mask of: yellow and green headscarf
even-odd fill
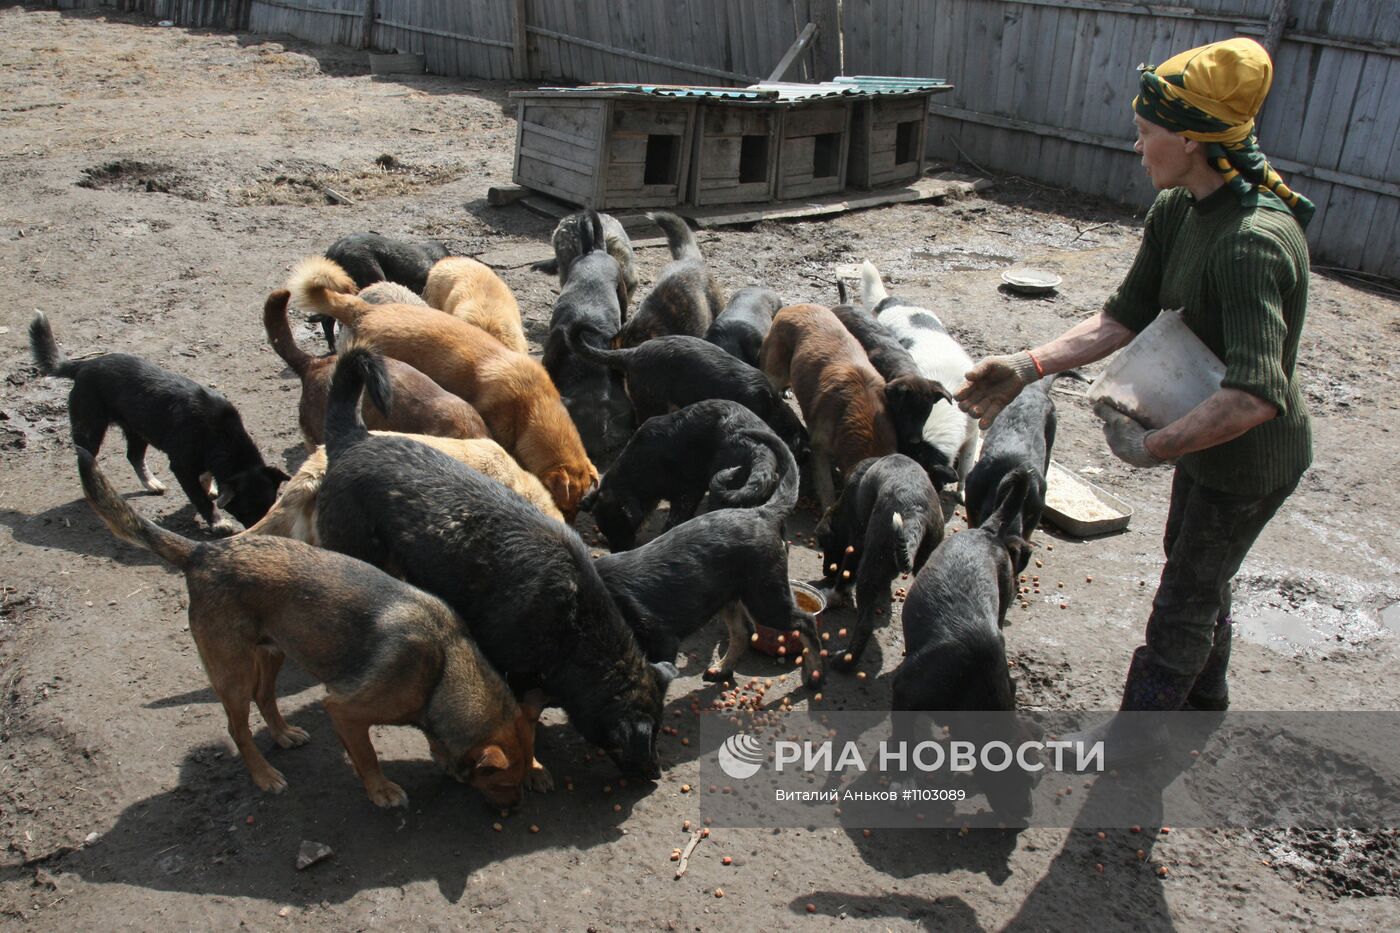
[[[1256,200],[1260,189],[1272,192],[1290,209],[1301,226],[1306,227],[1316,208],[1310,201],[1289,188],[1267,160],[1257,144],[1254,119],[1262,107],[1272,81],[1272,64],[1265,49],[1254,40],[1240,37],[1185,51],[1156,66],[1142,70],[1140,91],[1133,103],[1134,111],[1143,118],[1206,145],[1208,162],[1224,175],[1226,184],[1246,203]]]

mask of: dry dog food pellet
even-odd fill
[[[688,784],[682,784],[680,789],[681,793],[686,794],[690,793],[692,787]]]
[[[682,852],[678,849],[673,849],[670,856],[670,861],[679,861]]]
[[[815,904],[810,902],[805,905],[806,912],[810,914],[814,914],[816,912],[817,908]]]
[[[499,822],[495,822],[492,826],[493,830],[497,832],[503,831],[503,825]]]
[[[535,824],[531,824],[529,828],[529,832],[533,834],[534,833],[540,833],[540,827]]]
[[[613,811],[616,813],[621,812],[623,808],[621,804],[613,804]]]
[[[732,865],[733,861],[732,857],[728,856],[724,856],[721,861],[722,865],[727,866]]]
[[[1167,866],[1159,866],[1156,871],[1156,872],[1159,877],[1166,877],[1169,873]]]
[[[868,677],[865,671],[860,671],[856,673],[857,680],[864,680]]]
[[[682,829],[687,832],[691,830],[692,823],[689,819],[685,819],[682,824]]]
[[[1140,849],[1136,851],[1136,856],[1139,861],[1144,861],[1146,858],[1146,853],[1144,849]]]
[[[716,888],[714,891],[714,897],[718,898],[722,898],[725,896],[724,892],[722,888]]]
[[[701,829],[700,836],[702,839],[710,837],[710,829],[707,827]],[[707,823],[709,820],[707,817]]]

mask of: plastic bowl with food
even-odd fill
[[[783,649],[781,656],[794,657],[801,653],[802,648],[800,640],[794,636],[794,631],[790,629],[782,630],[755,623],[756,638],[752,643],[752,647],[759,652],[773,656],[780,656],[779,648]],[[820,590],[805,582],[789,580],[793,595],[798,608],[815,616],[819,615],[826,607],[826,598]]]

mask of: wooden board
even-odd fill
[[[777,202],[760,207],[740,208],[702,208],[685,206],[674,208],[674,212],[690,220],[700,229],[770,220],[809,218],[842,213],[853,210],[890,204],[924,201],[955,200],[990,187],[995,183],[991,179],[946,172],[923,178],[908,186],[852,196],[846,193],[788,202]]]

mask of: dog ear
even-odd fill
[[[550,493],[556,504],[570,502],[571,481],[566,471],[561,467],[546,472],[542,478],[542,482]]]
[[[673,663],[663,661],[661,662],[653,662],[651,666],[663,688],[669,685],[671,681],[679,676],[679,671]]]
[[[936,464],[929,470],[930,476],[934,483],[935,487],[955,485],[959,480],[959,476],[956,469],[946,464]]]
[[[596,504],[597,499],[600,490],[600,486],[595,486],[579,500],[578,505],[579,510],[586,512],[591,512]]]
[[[266,475],[278,484],[290,481],[291,477],[279,468],[270,466],[263,469]]]
[[[491,744],[484,749],[474,764],[474,768],[478,770],[484,769],[503,770],[509,768],[509,760],[500,746]]]

